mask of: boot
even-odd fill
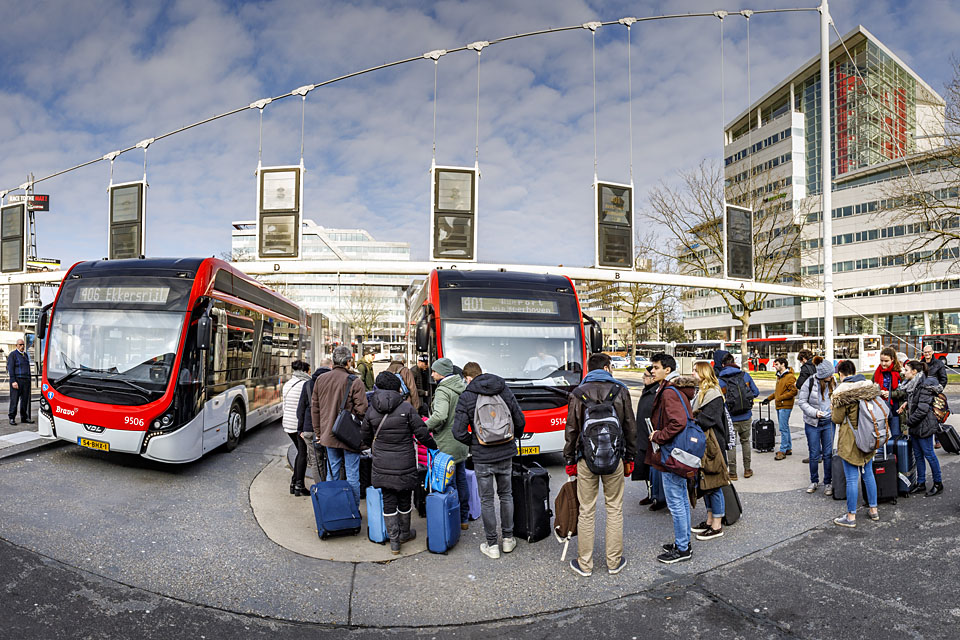
[[[908,494],[917,494],[926,492],[926,483],[915,483],[913,487],[909,490]]]
[[[397,555],[399,554],[401,549],[400,530],[399,516],[395,513],[391,515],[384,515],[385,527],[390,543],[390,550],[392,554]]]
[[[305,496],[309,496],[309,492],[305,487],[304,483],[301,481],[299,481],[294,484],[292,493],[297,497]]]
[[[293,495],[295,494],[295,486],[296,482],[295,477],[291,477],[290,490],[290,494]]]
[[[930,490],[925,493],[925,497],[931,497],[937,495],[943,491],[943,486],[942,482],[934,482]]]
[[[410,541],[416,538],[416,530],[410,527],[412,509],[405,512],[398,512],[400,532],[399,537],[399,542],[402,543]]]

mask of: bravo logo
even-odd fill
[[[75,416],[78,410],[76,409],[66,409],[60,406],[56,406],[56,413],[59,414],[72,417]]]

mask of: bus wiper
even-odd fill
[[[58,386],[62,383],[66,381],[74,376],[79,373],[86,370],[82,367],[72,367],[66,374],[52,381],[53,386]]]
[[[116,381],[121,382],[140,393],[149,400],[151,396],[151,392],[145,388],[131,381],[121,377],[112,377],[107,379],[111,381]]]

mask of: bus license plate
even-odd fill
[[[105,442],[88,439],[86,438],[78,437],[78,445],[87,448],[109,452],[109,443]]]
[[[540,453],[540,446],[521,446],[520,449],[520,455],[536,455]]]

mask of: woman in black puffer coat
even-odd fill
[[[420,443],[431,449],[436,449],[437,445],[420,416],[408,401],[402,399],[400,380],[395,374],[386,371],[379,374],[375,382],[375,387],[361,429],[363,441],[372,448],[372,486],[381,489],[383,494],[383,513],[392,553],[399,554],[401,543],[414,539],[417,533],[410,528],[412,505],[412,492],[418,483],[416,451],[413,440],[414,434]]]

